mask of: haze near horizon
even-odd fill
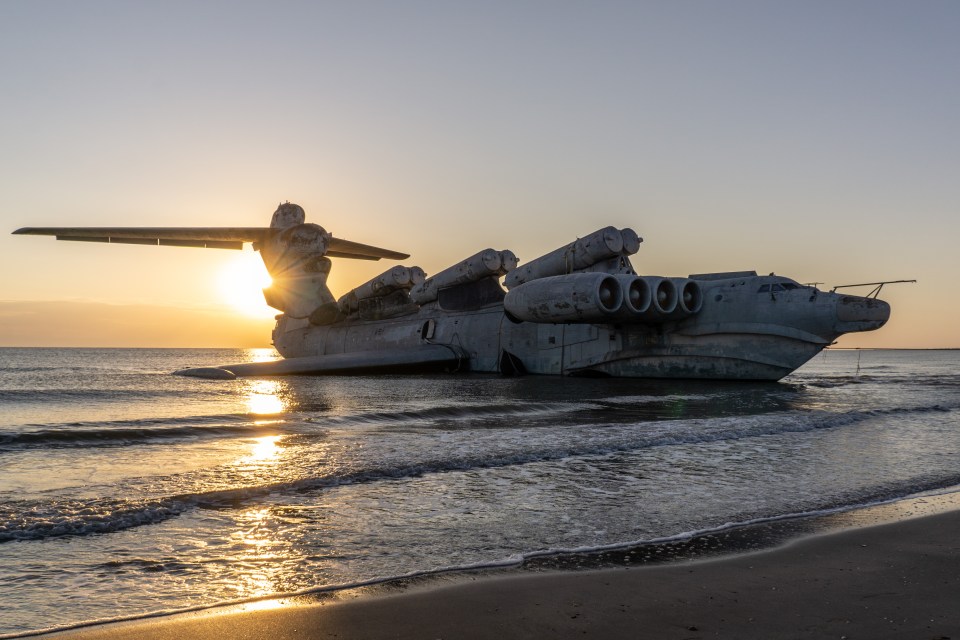
[[[270,344],[271,311],[258,303],[252,252],[70,243],[8,234],[21,226],[263,226],[283,199],[303,205],[309,218],[340,237],[406,252],[430,274],[490,245],[529,260],[605,225],[630,226],[646,239],[632,262],[640,273],[670,275],[751,269],[824,285],[916,278],[919,284],[886,287],[882,296],[894,307],[891,321],[880,331],[844,336],[841,347],[957,347],[959,257],[952,246],[960,224],[960,91],[953,63],[960,58],[960,6],[947,2],[758,3],[385,3],[73,3],[6,2],[0,8],[0,66],[6,85],[0,108],[0,210],[8,232],[0,235],[0,346],[257,346]],[[329,285],[336,296],[396,263],[335,260]],[[240,301],[246,280],[254,297]]]

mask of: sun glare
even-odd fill
[[[254,380],[248,390],[247,401],[247,405],[249,413],[260,415],[270,415],[282,413],[285,408],[285,403],[278,394],[281,389],[281,383],[275,380]]]
[[[271,279],[258,254],[251,251],[240,251],[221,269],[218,279],[218,288],[222,300],[240,312],[250,317],[261,318],[273,317],[278,311],[266,305],[261,290],[271,284]]]

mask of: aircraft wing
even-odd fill
[[[264,241],[272,230],[267,227],[105,227],[25,227],[12,232],[16,234],[55,236],[57,240],[146,245],[175,246],[207,248],[241,249],[244,243],[255,243]],[[329,237],[327,256],[334,257],[375,260],[383,258],[400,260],[408,258],[409,254],[402,253],[333,237]]]
[[[384,258],[396,260],[402,260],[408,258],[409,254],[389,250],[341,239],[334,237],[330,237],[328,244],[328,248],[326,255],[332,257],[338,257],[377,260]]]
[[[165,227],[25,227],[12,232],[16,234],[55,236],[57,240],[96,242],[128,244],[237,249],[242,249],[244,242],[259,242],[266,237],[271,229],[263,227],[189,227],[185,228]]]

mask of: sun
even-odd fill
[[[279,312],[265,303],[261,290],[271,284],[271,279],[258,254],[252,251],[242,251],[233,255],[220,271],[217,280],[218,290],[222,300],[244,315],[256,318],[271,318]]]

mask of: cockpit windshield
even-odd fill
[[[765,284],[760,286],[757,293],[774,293],[789,290],[799,289],[801,286],[795,283],[789,282],[779,282],[781,283]]]

